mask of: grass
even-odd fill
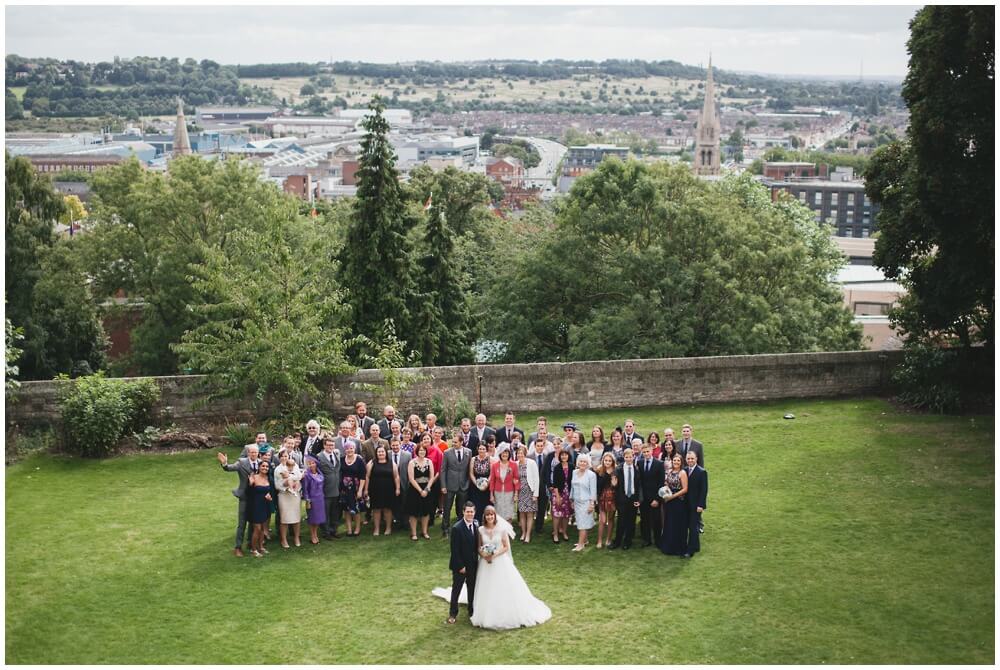
[[[652,550],[570,553],[570,545],[540,541],[514,547],[514,559],[535,594],[552,607],[554,618],[540,627],[502,633],[474,630],[463,615],[455,628],[444,625],[447,604],[430,596],[432,587],[449,585],[447,544],[439,538],[414,544],[404,535],[346,540],[282,552],[278,546],[263,560],[230,556],[235,515],[235,475],[221,471],[211,453],[132,456],[96,462],[36,455],[8,469],[6,477],[6,660],[10,663],[290,663],[564,664],[785,663],[993,663],[994,653],[994,424],[992,416],[942,417],[903,413],[881,399],[850,399],[572,414],[581,427],[618,425],[629,414],[641,432],[691,422],[704,445],[711,484],[702,554],[687,562]],[[553,412],[549,420],[557,425],[571,415]],[[534,418],[525,416],[517,424],[529,430]]]

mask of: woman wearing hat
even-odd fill
[[[326,523],[324,492],[324,475],[319,471],[317,459],[311,455],[306,455],[304,459],[306,467],[302,482],[303,496],[306,505],[307,515],[307,522],[310,528],[311,543],[315,545],[320,543],[318,536],[318,528]]]
[[[510,446],[507,442],[498,446],[498,461],[492,465],[489,486],[491,503],[495,506],[498,514],[505,520],[509,522],[513,519],[516,509],[515,504],[516,494],[520,487],[520,482],[516,465],[512,463]]]

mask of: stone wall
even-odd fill
[[[397,413],[428,412],[433,396],[461,394],[489,415],[511,409],[516,412],[620,408],[870,394],[885,392],[891,370],[902,358],[901,352],[862,351],[858,352],[817,353],[472,366],[408,369],[403,372],[421,374],[426,378],[401,393]],[[217,425],[236,420],[252,421],[256,416],[249,403],[235,400],[204,402],[200,385],[204,378],[196,376],[157,377],[162,393],[161,407],[179,427]],[[25,425],[54,423],[58,420],[57,389],[62,382],[23,382],[16,404],[6,406],[7,421]],[[353,375],[335,378],[328,386],[323,405],[330,415],[339,418],[351,412],[355,401],[366,400],[372,407],[369,413],[379,417],[382,400],[357,385],[380,383],[381,373],[376,370],[361,370]],[[267,405],[255,414],[269,416]]]

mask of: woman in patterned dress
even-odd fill
[[[519,524],[521,531],[520,540],[527,543],[530,541],[534,520],[538,507],[539,476],[537,463],[532,459],[527,458],[527,447],[522,444],[517,451],[517,464],[520,483],[520,487],[518,491],[517,506],[519,518]]]
[[[558,462],[552,465],[552,487],[550,487],[550,499],[552,503],[553,529],[553,542],[558,544],[560,534],[564,540],[568,540],[568,520],[573,511],[571,497],[572,468],[569,452],[560,448],[558,452]]]

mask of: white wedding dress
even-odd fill
[[[552,617],[550,608],[533,596],[513,561],[509,549],[489,563],[481,557],[478,564],[471,624],[475,626],[490,629],[501,630],[532,626],[543,623]],[[498,516],[498,523],[491,532],[481,525],[479,530],[484,544],[492,543],[498,548],[502,547],[502,534],[508,535],[508,540],[514,536],[513,527]],[[450,601],[451,588],[434,588],[432,594]],[[464,586],[459,598],[459,603],[467,603],[467,594]]]

